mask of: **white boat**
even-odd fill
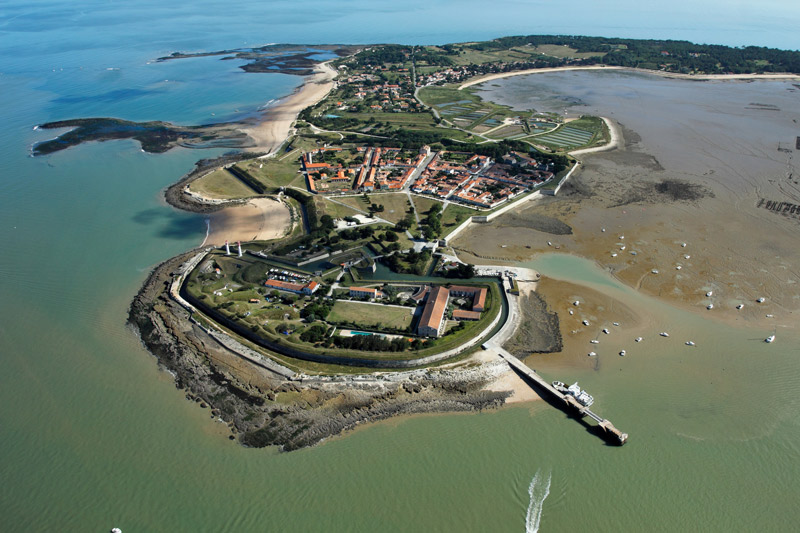
[[[736,307],[737,310],[741,310],[744,306],[743,304],[738,304]]]
[[[660,272],[656,269],[654,269],[650,271],[652,272],[650,273],[654,274],[658,274]]]
[[[708,310],[714,309],[712,308],[714,307],[713,304],[709,304],[707,307]]]
[[[635,340],[635,342],[640,342],[644,339],[641,337],[637,337]]]
[[[685,248],[687,245],[685,242],[681,244],[682,245],[680,246]]]
[[[591,406],[594,400],[587,392],[579,387],[577,382],[567,388],[567,394],[572,396],[582,405],[586,407]]]
[[[684,343],[688,346],[695,346],[695,343],[692,341],[687,341]]]
[[[710,291],[706,292],[706,297],[711,297],[713,295],[713,291]]]
[[[574,314],[573,310],[570,309],[569,312],[570,315],[573,315]]]
[[[618,322],[613,322],[614,327],[615,326],[619,326],[621,324]]]
[[[620,357],[621,356],[625,356],[626,354],[626,350],[624,350],[624,349],[619,352]]]
[[[591,342],[589,343],[595,344],[599,344],[599,340],[593,339],[589,341]]]
[[[669,337],[669,334],[666,332],[662,332],[658,334],[661,336],[664,337]]]
[[[119,528],[114,527],[114,528],[111,529],[111,533],[122,533],[122,530]]]
[[[605,334],[609,334],[610,332],[607,328],[603,328],[602,332]]]
[[[765,300],[765,298],[763,297],[759,297],[756,301],[759,303],[763,303]]]
[[[574,306],[578,306],[580,305],[580,301],[578,300],[574,301],[573,304]]]
[[[638,255],[637,254],[637,252],[635,251],[631,251],[630,254],[634,256]]]
[[[589,357],[593,357],[597,355],[596,352],[592,351],[587,354]]]
[[[584,326],[589,326],[590,324],[588,320],[583,320],[582,322]]]
[[[773,334],[765,339],[766,344],[767,343],[771,343],[774,342],[776,337],[775,334]]]
[[[682,268],[679,264],[677,267],[676,265],[676,270],[681,270]]]
[[[618,254],[616,253],[612,253],[611,256],[613,257],[617,257]]]
[[[687,254],[683,256],[685,257],[684,258],[688,260],[688,258],[689,260],[691,256]]]

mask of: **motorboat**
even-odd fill
[[[669,334],[666,332],[662,332],[658,334],[661,336],[664,337],[669,337]]]
[[[765,341],[767,343],[771,343],[775,341],[776,335],[774,334],[766,338]]]
[[[643,339],[642,337],[638,337],[635,339],[635,343],[636,341],[637,343],[642,341]]]
[[[695,343],[692,341],[687,341],[684,343],[688,346],[695,346]]]
[[[626,354],[626,350],[624,350],[624,349],[619,352],[620,357],[621,356],[625,356]]]

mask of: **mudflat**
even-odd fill
[[[473,226],[458,237],[454,246],[472,253],[461,256],[466,260],[494,257],[520,261],[548,252],[568,253],[591,259],[632,287],[684,307],[728,321],[743,319],[755,323],[793,327],[800,304],[798,231],[800,227],[800,214],[790,208],[800,203],[800,186],[794,141],[800,129],[800,87],[787,81],[687,81],[623,72],[595,71],[557,73],[501,80],[481,93],[485,98],[522,108],[565,111],[570,115],[595,114],[611,118],[618,125],[623,138],[617,150],[580,155],[583,165],[556,197],[528,203],[523,211],[496,219],[492,224]],[[572,234],[556,234],[521,222],[533,215],[557,220],[572,228]]]

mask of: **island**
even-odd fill
[[[721,76],[795,78],[800,69],[800,53],[753,47],[740,49],[683,42],[564,36],[526,36],[440,46],[279,46],[205,53],[251,60],[243,69],[250,73],[282,72],[308,76],[302,88],[248,123],[183,127],[159,122],[133,123],[108,118],[80,119],[40,125],[44,128],[74,128],[34,147],[33,155],[44,155],[88,141],[135,138],[146,151],[161,152],[177,145],[196,148],[227,146],[240,149],[215,160],[205,160],[165,192],[167,201],[178,208],[214,214],[211,231],[202,246],[157,265],[130,307],[129,321],[137,328],[144,343],[190,398],[230,427],[231,438],[255,447],[276,445],[287,451],[312,445],[360,424],[406,413],[483,410],[526,396],[525,371],[515,374],[515,357],[561,350],[562,336],[558,314],[536,290],[541,276],[531,269],[496,265],[506,259],[459,247],[459,235],[486,227],[500,216],[510,217],[528,201],[555,198],[581,165],[580,155],[619,147],[623,128],[607,117],[515,109],[483,99],[477,84],[503,77],[561,69],[630,69],[701,80]],[[668,178],[639,193],[677,201],[693,201],[709,193],[699,186]],[[572,228],[555,217],[541,216],[528,222],[549,236],[570,235]],[[160,60],[176,60],[197,55],[177,52]],[[601,435],[611,423],[597,418]],[[314,59],[315,54],[326,51],[336,58]]]

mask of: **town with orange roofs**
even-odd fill
[[[378,191],[397,191],[406,190],[438,199],[462,203],[471,207],[492,209],[553,179],[554,175],[551,163],[540,162],[525,153],[509,151],[498,162],[484,155],[446,150],[434,151],[427,145],[417,151],[395,148],[356,146],[351,148],[337,147],[321,147],[303,154],[301,161],[309,192],[316,194],[348,194]]]

